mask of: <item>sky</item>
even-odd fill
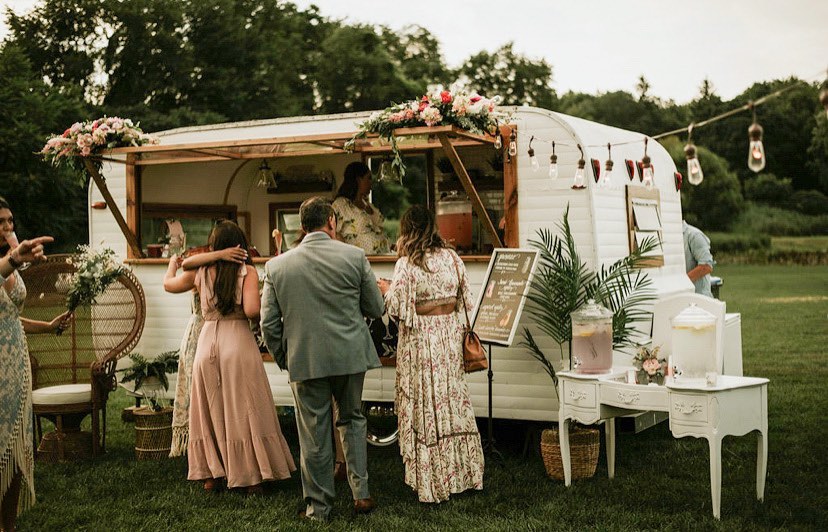
[[[697,96],[703,79],[709,79],[720,98],[731,99],[755,82],[795,76],[812,81],[824,79],[828,63],[828,1],[822,0],[638,0],[514,0],[510,2],[486,0],[418,0],[411,2],[392,0],[295,0],[300,9],[316,4],[324,16],[353,23],[382,24],[397,30],[414,23],[423,26],[439,39],[448,66],[455,67],[480,50],[493,51],[511,40],[516,51],[536,60],[543,58],[553,66],[553,87],[560,95],[568,91],[595,93],[622,90],[634,92],[639,76],[644,75],[652,87],[649,94],[683,104]],[[0,0],[0,4],[21,13],[34,7],[36,0]],[[6,36],[5,15],[0,23],[0,39]]]

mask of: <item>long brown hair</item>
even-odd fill
[[[238,264],[221,260],[215,263],[216,275],[213,289],[216,299],[216,307],[223,316],[229,314],[235,309],[237,285],[239,270]],[[238,225],[231,221],[224,220],[217,223],[209,238],[209,246],[215,251],[238,246],[245,250],[249,249],[245,235]],[[247,264],[252,263],[248,255]]]
[[[421,205],[414,205],[405,212],[400,221],[400,235],[396,243],[398,257],[408,257],[411,262],[425,271],[430,272],[426,264],[426,254],[436,250],[450,247],[440,235],[436,223],[434,214],[427,208]]]

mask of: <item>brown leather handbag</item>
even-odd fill
[[[462,304],[465,314],[466,322],[466,326],[463,338],[463,363],[465,372],[470,373],[488,369],[488,362],[485,355],[483,347],[478,335],[472,329],[469,318],[468,311],[462,291],[464,278],[460,273],[459,268],[455,262],[455,268],[457,272],[459,282],[457,296],[458,301]]]

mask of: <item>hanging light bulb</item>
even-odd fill
[[[557,156],[555,153],[555,143],[553,140],[552,145],[552,154],[550,157],[550,161],[548,173],[549,178],[553,179],[557,179],[558,175],[558,171]]]
[[[607,144],[608,152],[608,158],[605,165],[605,171],[603,175],[599,178],[598,188],[604,189],[608,189],[612,188],[613,184],[612,179],[612,172],[614,164],[611,158],[611,144],[609,143]]]
[[[503,149],[502,148],[502,137],[500,133],[499,132],[495,135],[494,143],[493,147],[497,150]]]
[[[581,153],[581,157],[578,161],[577,168],[573,180],[572,189],[585,189],[585,166],[586,162],[584,158],[583,151],[579,143],[577,146]]]
[[[278,186],[273,173],[266,160],[263,159],[257,171],[257,177],[256,186],[259,188],[269,188],[276,189]]]
[[[644,137],[645,147],[644,156],[642,159],[642,164],[643,170],[642,174],[643,184],[647,189],[652,189],[654,186],[654,173],[650,158],[647,153],[648,138]]]
[[[513,157],[517,155],[516,130],[512,129],[510,134],[510,138],[508,154]]]
[[[703,181],[704,175],[698,159],[695,145],[692,142],[692,130],[695,124],[691,124],[688,128],[688,142],[684,149],[684,151],[687,163],[687,177],[689,182],[693,185],[698,185]]]
[[[540,168],[538,160],[535,155],[535,151],[532,147],[532,143],[534,139],[534,136],[532,136],[529,143],[528,154],[529,155],[531,168],[533,172],[537,172]]]
[[[748,159],[748,166],[751,171],[757,173],[764,169],[766,162],[765,153],[762,141],[763,129],[756,121],[755,109],[751,102],[750,107],[753,111],[753,122],[748,131],[750,141]]]
[[[383,161],[380,167],[379,178],[379,182],[394,182],[401,183],[401,177],[399,172],[397,168],[393,165],[393,162],[390,158],[383,160]]]

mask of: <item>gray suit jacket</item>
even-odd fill
[[[332,239],[325,233],[315,232],[306,236],[298,247],[268,261],[265,266],[265,280],[262,297],[261,320],[262,333],[268,349],[280,367],[288,371],[290,380],[294,382],[325,377],[358,373],[381,366],[367,326],[363,317],[378,318],[383,314],[384,303],[373,273],[362,249]]]

